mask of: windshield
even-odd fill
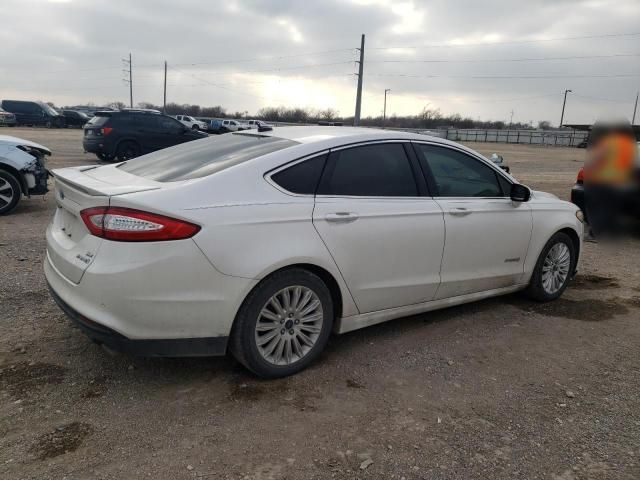
[[[47,104],[45,103],[39,102],[38,104],[42,107],[44,111],[50,115],[55,116],[59,115],[59,113],[53,108]]]
[[[219,137],[214,137],[190,142],[154,152],[136,159],[130,160],[117,167],[131,174],[162,182],[170,182],[204,177],[238,164],[273,152],[294,146],[298,143],[287,139],[268,136],[241,134],[229,134]]]

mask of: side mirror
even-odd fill
[[[510,197],[512,201],[519,202],[526,202],[530,200],[531,196],[531,190],[527,186],[520,184],[512,184],[510,193]]]

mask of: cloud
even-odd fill
[[[120,60],[133,53],[134,101],[162,102],[163,61],[169,62],[168,100],[181,103],[220,104],[232,111],[254,112],[265,105],[290,105],[337,109],[345,116],[354,112],[356,59],[361,33],[366,34],[363,114],[376,115],[381,113],[384,88],[392,88],[387,109],[389,114],[417,113],[423,106],[489,119],[507,119],[513,108],[515,121],[550,120],[557,124],[563,89],[572,88],[565,117],[570,122],[590,121],[605,112],[631,115],[639,78],[613,75],[640,73],[640,56],[610,56],[640,54],[637,36],[596,36],[639,31],[640,3],[635,0],[532,0],[526,3],[492,0],[478,1],[326,0],[253,0],[218,2],[159,0],[111,0],[107,2],[24,0],[2,0],[3,27],[0,31],[0,98],[35,98],[60,104],[98,103],[129,98]]]

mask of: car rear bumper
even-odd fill
[[[83,137],[83,147],[85,152],[94,153],[100,153],[105,150],[105,146],[103,138],[99,137],[95,137],[91,138]]]
[[[50,294],[57,304],[83,333],[97,343],[115,351],[140,356],[171,357],[194,356],[211,356],[224,355],[226,352],[228,336],[195,338],[167,339],[148,339],[138,340],[128,338],[121,334],[89,319],[78,312],[58,296],[54,289],[49,285]]]
[[[64,266],[64,252],[53,255],[47,252],[44,266],[45,276],[55,301],[81,328],[89,337],[116,350],[145,355],[195,356],[223,354],[235,315],[241,303],[256,281],[222,274],[211,266],[190,238],[184,241],[131,243],[103,241],[93,261],[86,269],[77,283],[72,282],[55,266],[54,261]],[[48,250],[57,248],[48,236]]]

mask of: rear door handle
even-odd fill
[[[464,216],[468,215],[472,213],[472,211],[466,208],[460,207],[455,207],[457,208],[453,208],[448,212],[452,215],[457,216]]]
[[[348,212],[338,212],[334,213],[330,213],[325,215],[326,222],[337,223],[349,223],[357,220],[360,217],[356,213]]]

